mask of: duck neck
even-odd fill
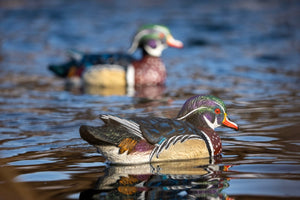
[[[207,128],[199,127],[199,129],[205,133],[209,138],[213,147],[214,151],[214,155],[217,156],[215,155],[221,154],[222,150],[222,145],[220,136],[212,129],[211,128]]]
[[[160,58],[161,57],[156,57],[148,55],[144,55],[141,60],[138,60],[132,63],[134,67],[135,71],[135,83],[137,86],[140,85],[163,85],[165,81],[166,77],[166,70],[165,66]]]

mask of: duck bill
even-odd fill
[[[183,48],[183,43],[181,41],[174,39],[172,35],[168,35],[167,38],[167,45],[174,48]]]
[[[226,113],[225,114],[224,119],[222,123],[224,126],[231,128],[237,131],[239,128],[237,124],[229,120]]]

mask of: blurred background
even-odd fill
[[[229,0],[197,1],[193,0],[175,1],[167,0],[141,1],[67,0],[38,1],[30,0],[0,0],[0,128],[1,186],[0,195],[5,199],[49,199],[91,199],[102,187],[97,180],[122,170],[140,174],[130,169],[108,168],[113,171],[106,172],[103,158],[89,145],[80,138],[78,131],[80,125],[84,124],[97,125],[101,123],[97,116],[101,113],[116,114],[120,116],[146,116],[175,117],[184,101],[193,95],[205,93],[216,95],[225,101],[231,119],[240,125],[241,129],[237,132],[221,128],[217,130],[223,140],[223,161],[212,166],[201,168],[186,182],[181,182],[179,178],[152,175],[152,179],[142,179],[146,184],[142,187],[147,189],[146,198],[199,198],[268,199],[299,198],[300,168],[300,138],[299,134],[300,108],[299,90],[300,84],[300,1],[294,0],[261,0],[247,1]],[[179,50],[170,48],[164,51],[162,57],[168,72],[166,87],[162,97],[168,101],[141,101],[135,97],[123,96],[104,96],[99,94],[79,91],[66,91],[64,80],[54,76],[47,68],[49,64],[67,61],[66,50],[73,49],[91,53],[104,52],[126,51],[130,46],[133,35],[140,25],[155,23],[166,25],[171,31],[173,36],[184,42],[184,48]],[[117,186],[112,186],[98,199],[109,197],[109,192],[116,190]],[[121,194],[118,198],[138,198],[137,192],[135,196]],[[162,191],[157,187],[163,183],[167,187]],[[170,186],[186,186],[180,190]],[[163,180],[176,180],[177,182],[163,182]],[[227,171],[226,165],[232,166]]]

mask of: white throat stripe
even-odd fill
[[[209,127],[214,130],[216,128],[220,126],[217,122],[217,118],[215,118],[214,123],[211,123],[210,120],[207,119],[205,115],[204,118]]]
[[[207,108],[208,107],[199,107],[195,109],[183,116],[179,118],[176,119],[181,120],[187,117],[193,113],[199,110]]]

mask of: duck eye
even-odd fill
[[[221,112],[219,108],[216,108],[215,111],[216,114],[220,114]]]
[[[161,39],[165,37],[166,36],[162,33],[159,33],[159,38]]]

